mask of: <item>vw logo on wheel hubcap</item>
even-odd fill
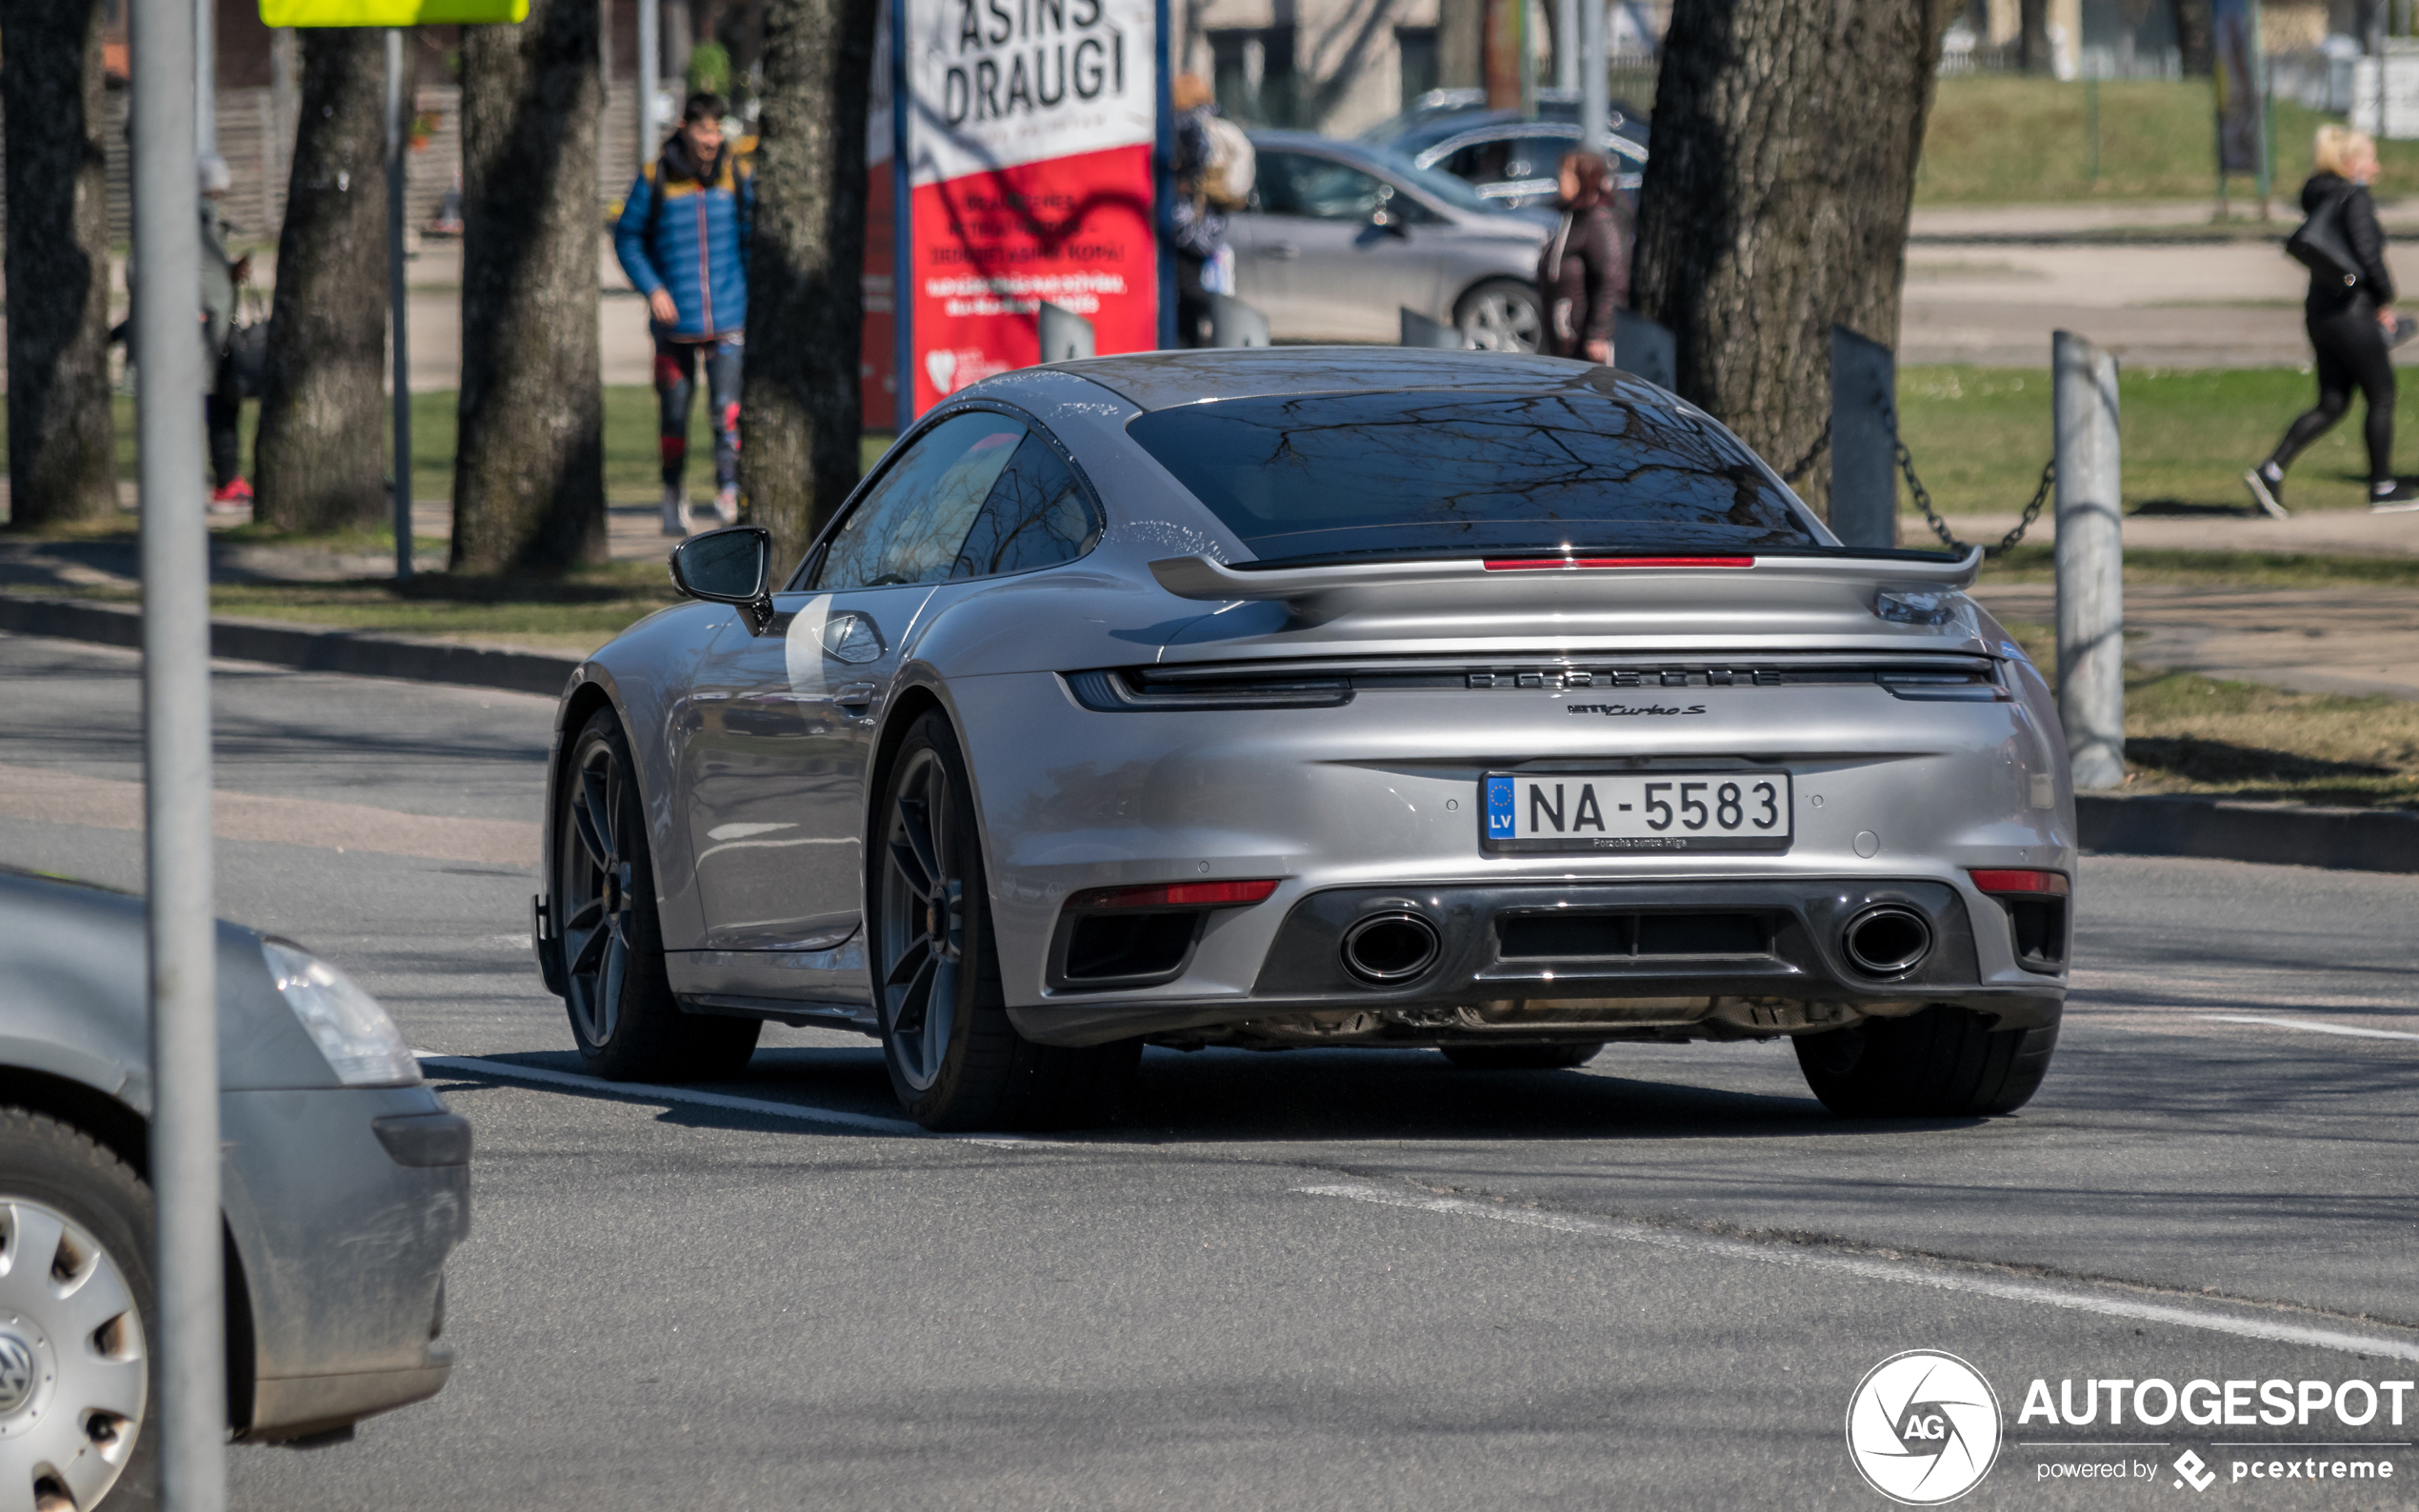
[[[0,1329],[0,1416],[13,1414],[23,1407],[32,1396],[36,1379],[36,1363],[32,1346],[13,1330]]]

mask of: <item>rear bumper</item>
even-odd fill
[[[1145,1035],[1174,1043],[1436,1044],[1513,1040],[1729,1039],[1818,1032],[1945,1004],[1972,1009],[2002,1029],[2057,1024],[2067,988],[2063,974],[1984,971],[1983,960],[2006,961],[2007,920],[1985,899],[1991,948],[1978,948],[1976,915],[1962,891],[1939,881],[1806,878],[1743,882],[1463,885],[1413,888],[1339,887],[1304,894],[1284,916],[1248,997],[1068,1000],[1008,1010],[1020,1032],[1044,1044],[1085,1044]],[[1381,915],[1410,916],[1433,928],[1438,945],[1432,964],[1402,982],[1371,985],[1346,967],[1342,944],[1357,923]],[[1877,906],[1908,910],[1926,922],[1931,945],[1909,969],[1878,976],[1854,965],[1841,943],[1847,924]]]

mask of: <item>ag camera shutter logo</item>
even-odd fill
[[[1902,1505],[1931,1506],[1954,1501],[1981,1482],[1991,1467],[2001,1445],[2002,1419],[1995,1393],[1974,1366],[1954,1356],[1929,1350],[1911,1350],[1890,1357],[1867,1373],[1851,1396],[1846,1422],[1848,1448],[1858,1470],[1873,1488]]]

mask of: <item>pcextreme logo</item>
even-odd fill
[[[1931,1506],[1954,1501],[1981,1482],[1991,1468],[2001,1446],[2002,1418],[1995,1393],[1975,1367],[1954,1356],[1931,1350],[1911,1350],[1890,1357],[1867,1373],[1851,1395],[1846,1424],[1849,1452],[1860,1474],[1882,1495],[1906,1505]]]

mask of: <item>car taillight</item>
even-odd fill
[[[1551,556],[1531,558],[1483,559],[1484,568],[1490,571],[1579,569],[1635,567],[1698,567],[1752,568],[1754,558],[1746,556],[1675,556],[1591,557]]]
[[[1279,879],[1170,884],[1093,889],[1076,894],[1069,900],[1068,908],[1081,910],[1137,908],[1174,909],[1252,905],[1266,900],[1278,888]]]
[[[1969,872],[1976,887],[1985,894],[2046,894],[2063,896],[2069,894],[2070,885],[2068,875],[2056,871],[2025,869],[1975,869]]]

